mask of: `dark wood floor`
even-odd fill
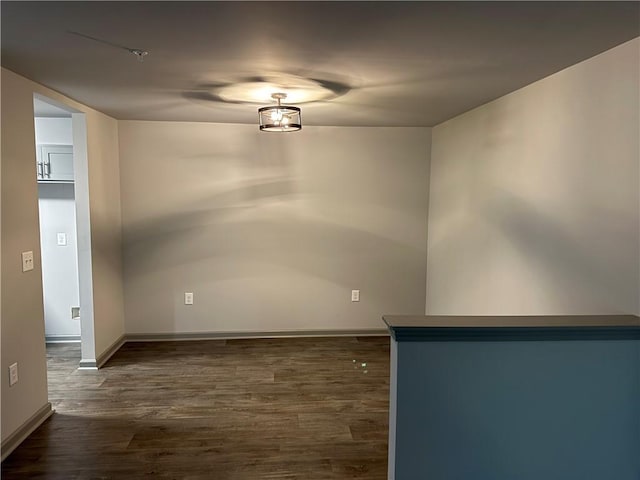
[[[385,337],[277,339],[140,343],[127,343],[99,372],[76,370],[80,350],[77,344],[48,346],[49,396],[57,412],[2,463],[2,479],[124,479],[147,478],[198,479],[386,479],[387,460],[389,369],[389,339]]]

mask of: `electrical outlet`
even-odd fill
[[[15,385],[18,381],[18,365],[19,364],[15,363],[9,366],[9,385],[11,386]]]
[[[352,290],[351,295],[351,301],[354,302],[359,302],[360,300],[360,290]]]
[[[34,269],[34,258],[33,251],[29,251],[25,252],[22,252],[21,257],[22,255],[22,271],[25,272],[30,271]]]
[[[66,233],[57,233],[57,245],[60,246],[66,246],[67,244],[67,237]]]
[[[191,292],[185,292],[184,297],[184,301],[185,305],[193,305],[194,301],[194,294]]]

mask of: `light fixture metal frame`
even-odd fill
[[[259,127],[261,131],[272,132],[290,132],[302,130],[301,111],[300,107],[282,105],[281,101],[287,98],[285,93],[275,93],[270,96],[277,101],[277,105],[268,106],[262,107],[258,109],[259,119],[260,124]],[[286,115],[288,117],[297,118],[297,121],[284,124],[280,121],[275,122],[272,120],[274,112],[278,116]]]

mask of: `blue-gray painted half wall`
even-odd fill
[[[465,342],[399,342],[394,345],[398,350],[395,480],[640,480],[640,340],[631,340],[573,341]]]

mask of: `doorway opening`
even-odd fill
[[[36,94],[34,98],[34,116],[37,177],[45,328],[45,340],[47,344],[48,363],[56,360],[50,354],[60,350],[61,346],[67,345],[78,354],[77,363],[80,368],[95,368],[95,345],[94,338],[88,184],[88,164],[85,114],[46,97]]]

